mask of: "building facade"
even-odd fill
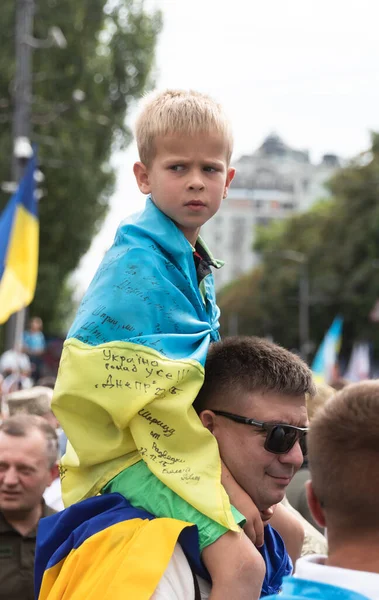
[[[273,219],[284,219],[294,214],[308,209],[318,199],[327,197],[329,193],[324,185],[340,166],[338,158],[331,154],[324,156],[320,164],[312,164],[307,151],[294,150],[287,146],[276,134],[267,137],[259,148],[251,155],[242,156],[235,164],[236,174],[228,194],[216,216],[203,226],[202,234],[212,250],[215,257],[223,259],[226,263],[224,267],[215,273],[216,288],[220,288],[250,270],[257,263],[258,258],[252,249],[255,229],[259,225],[268,225]]]

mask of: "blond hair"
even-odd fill
[[[316,395],[312,396],[308,394],[306,396],[306,403],[308,418],[311,423],[315,415],[325,404],[337,391],[326,383],[316,383]]]
[[[379,525],[378,497],[379,493],[379,471],[377,467],[379,456],[379,381],[367,381],[347,386],[342,390],[334,394],[324,407],[319,410],[312,421],[308,438],[308,446],[311,475],[314,491],[325,511],[328,527],[333,526],[345,530],[362,532],[362,529],[368,530]]]
[[[156,137],[177,134],[190,137],[200,133],[216,132],[225,138],[227,149],[227,164],[229,164],[233,147],[233,138],[229,121],[220,104],[207,95],[195,91],[173,90],[167,90],[153,93],[146,96],[135,126],[135,133],[140,159],[145,165],[149,165],[153,159],[156,151],[155,142]]]

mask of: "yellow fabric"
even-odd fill
[[[76,549],[71,550],[68,556],[46,571],[43,578],[38,600],[148,600],[154,592],[170,560],[180,532],[190,524],[172,519],[156,519],[151,521],[139,519],[133,519],[113,525],[90,537]]]
[[[0,324],[5,322],[12,314],[29,305],[34,296],[37,277],[38,265],[39,223],[37,218],[26,210],[22,205],[19,205],[16,213],[10,241],[7,253],[6,266],[0,282]]]
[[[201,423],[192,406],[192,399],[196,397],[204,378],[203,366],[192,360],[171,360],[150,348],[126,342],[112,342],[95,346],[89,346],[75,339],[69,339],[65,344],[52,407],[70,440],[67,451],[61,462],[62,488],[66,506],[99,492],[106,483],[119,472],[143,458],[153,473],[166,485],[202,513],[229,529],[240,531],[232,514],[228,497],[221,483],[221,466],[217,443],[213,436]]]

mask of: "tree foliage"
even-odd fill
[[[57,324],[63,297],[67,303],[67,277],[76,267],[81,257],[88,249],[92,239],[103,222],[114,187],[115,176],[109,161],[112,152],[127,146],[132,135],[124,122],[129,109],[150,85],[157,37],[161,28],[161,16],[159,12],[147,13],[142,0],[37,0],[34,21],[34,38],[48,39],[49,27],[58,26],[67,38],[67,48],[35,49],[33,56],[32,139],[38,143],[39,159],[46,179],[43,185],[47,193],[40,202],[40,253],[39,274],[36,295],[31,310],[43,317],[47,331]],[[11,180],[11,155],[12,83],[15,71],[14,52],[15,2],[6,2],[2,8],[2,18],[0,22],[0,68],[2,75],[0,82],[0,146],[2,159],[0,163],[0,181]],[[4,206],[8,198],[3,193],[0,197],[0,209]]]
[[[349,352],[354,340],[369,340],[379,351],[379,326],[370,320],[369,315],[379,295],[379,134],[372,134],[372,148],[340,170],[330,183],[333,198],[318,203],[309,211],[259,230],[255,247],[262,259],[259,269],[231,285],[220,294],[219,301],[223,317],[222,322],[223,333],[227,333],[231,313],[239,314],[239,333],[271,336],[278,342],[290,348],[298,348],[299,287],[302,265],[290,259],[289,250],[301,253],[305,259],[310,285],[310,337],[316,348],[336,314],[344,316],[344,350]],[[241,305],[240,297],[244,298]]]

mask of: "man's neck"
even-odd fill
[[[336,567],[360,571],[379,573],[379,532],[367,534],[363,534],[359,537],[348,538],[345,536],[333,536],[328,533],[328,543],[329,549],[328,556],[325,562],[326,565]]]
[[[39,521],[42,516],[43,511],[43,507],[42,502],[32,509],[27,511],[21,511],[3,512],[3,516],[10,525],[22,535],[26,535],[35,529]]]

